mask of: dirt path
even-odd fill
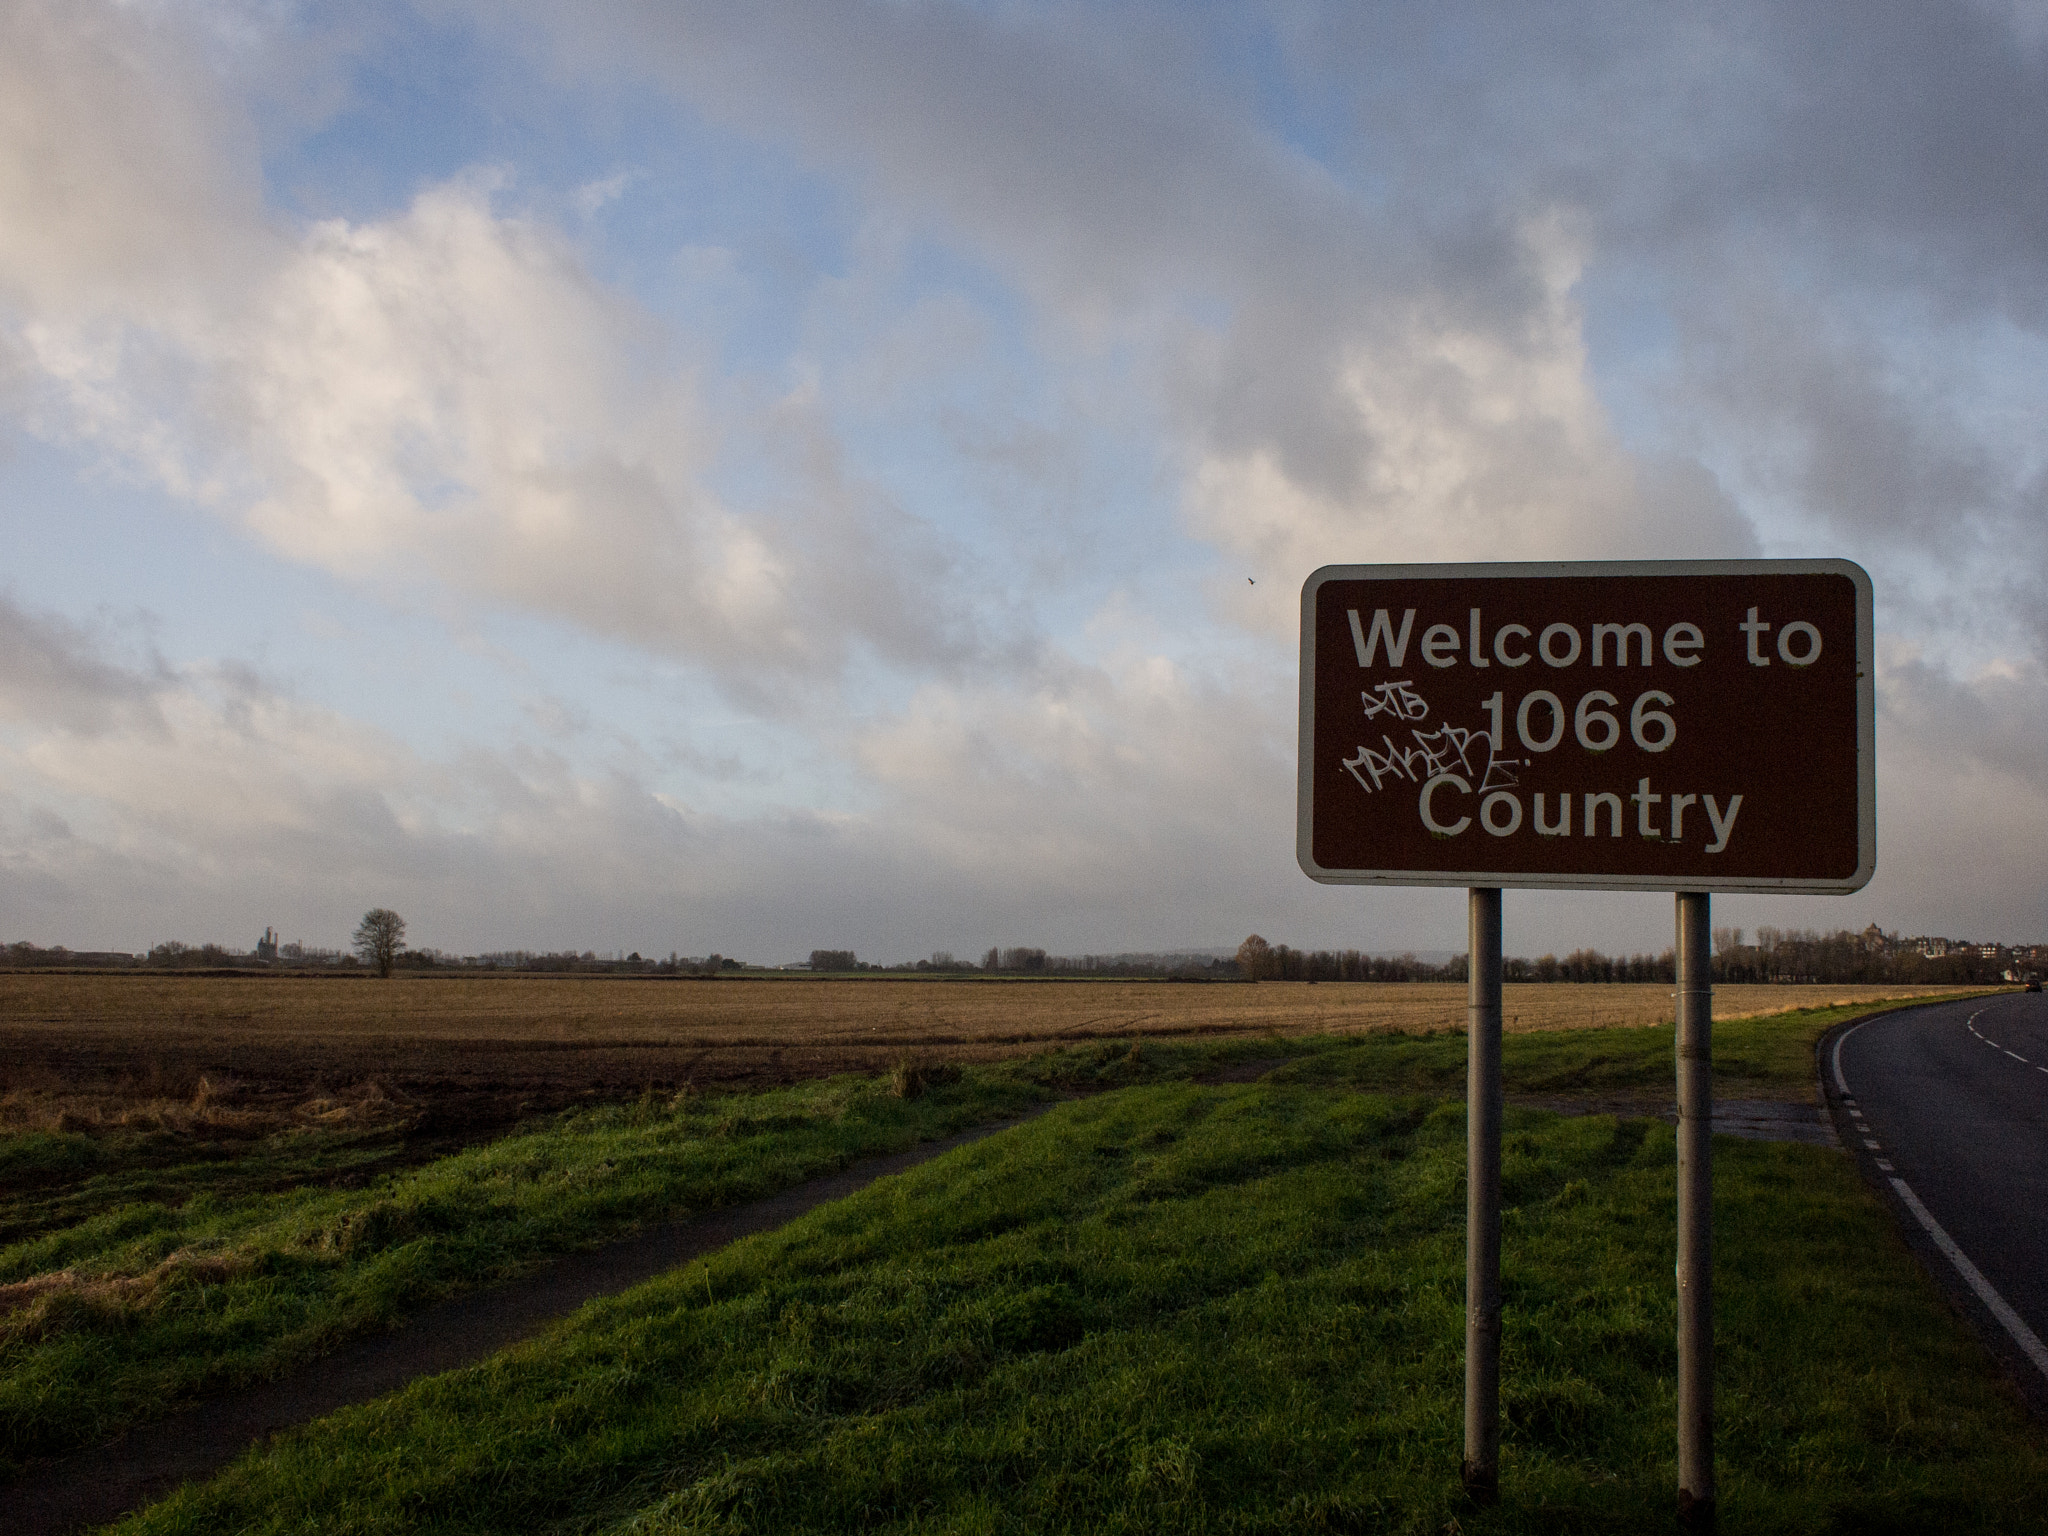
[[[282,1379],[193,1406],[157,1423],[140,1427],[106,1446],[33,1468],[21,1481],[0,1490],[0,1530],[12,1536],[57,1536],[109,1522],[194,1480],[215,1474],[264,1438],[353,1404],[371,1401],[417,1378],[470,1365],[539,1331],[592,1299],[616,1294],[740,1239],[782,1226],[816,1207],[1042,1113],[1048,1104],[1022,1117],[979,1128],[816,1178],[774,1196],[643,1233],[597,1251],[565,1257],[531,1276],[430,1309],[396,1332],[364,1340]]]

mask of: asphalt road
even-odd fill
[[[1890,1191],[1909,1241],[1971,1316],[2032,1403],[2048,1407],[2048,1175],[2048,994],[2011,993],[1883,1015],[1841,1032],[1823,1053],[1823,1078],[1844,1144],[1854,1150],[1879,1188]]]

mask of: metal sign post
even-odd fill
[[[1464,1484],[1482,1503],[1497,1499],[1499,1459],[1499,1359],[1502,1308],[1499,1269],[1500,1238],[1502,951],[1502,891],[1484,887],[1469,890],[1468,1193]]]
[[[1710,896],[1702,891],[1676,895],[1676,1076],[1679,1116],[1677,1135],[1678,1216],[1677,1227],[1678,1332],[1678,1480],[1681,1517],[1693,1528],[1711,1530],[1714,1522],[1711,1150],[1711,1037]]]
[[[1297,859],[1309,877],[1329,883],[1464,886],[1471,892],[1465,1482],[1479,1497],[1498,1489],[1500,1340],[1501,896],[1503,886],[1678,892],[1679,1479],[1681,1508],[1695,1526],[1713,1522],[1711,1264],[1709,891],[1852,893],[1870,880],[1875,862],[1873,602],[1868,575],[1847,560],[1328,566],[1303,587]]]

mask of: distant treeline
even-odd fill
[[[470,970],[573,974],[717,975],[749,968],[743,961],[715,953],[704,957],[683,957],[673,952],[666,960],[641,956],[637,951],[623,956],[601,956],[592,951],[534,952],[515,950],[459,958],[432,951],[413,951],[400,958],[398,965],[438,966]]]
[[[1408,954],[1391,956],[1355,950],[1301,950],[1254,935],[1232,957],[1208,950],[1059,955],[1034,947],[990,947],[976,963],[940,950],[926,959],[890,965],[861,961],[852,949],[814,949],[804,968],[816,973],[939,974],[1044,977],[1340,982],[1463,982],[1468,975],[1465,956],[1434,962]],[[1905,939],[1872,927],[1859,933],[1759,928],[1751,939],[1741,928],[1715,930],[1713,976],[1719,982],[1983,985],[2048,973],[2048,946],[2004,946],[1926,937]],[[13,968],[356,969],[357,956],[295,944],[270,945],[266,954],[172,941],[140,954],[77,951],[14,941],[0,950],[0,964]],[[418,947],[396,956],[396,970],[714,976],[761,969],[716,953],[701,957],[511,950],[464,956]],[[1612,955],[1587,947],[1564,956],[1505,957],[1504,979],[1511,982],[1670,983],[1675,977],[1673,953]]]
[[[952,953],[940,950],[927,959],[891,965],[860,961],[852,950],[813,950],[807,965],[812,971],[838,973],[850,972],[987,975],[1213,980],[1238,978],[1238,966],[1230,957],[1209,952],[1132,952],[1060,956],[1041,948],[993,946],[978,961],[957,959]]]
[[[1988,984],[2035,974],[2048,958],[2048,947],[1995,945],[1923,938],[1905,939],[1870,928],[1856,934],[1845,930],[1830,933],[1762,927],[1748,943],[1741,929],[1716,931],[1715,978],[1732,982],[1898,983],[1940,985]]]
[[[1716,930],[1712,977],[1722,983],[1766,983],[1982,985],[2032,976],[2048,965],[2048,946],[1977,945],[1942,939],[1904,939],[1872,929],[1831,933],[1764,927],[1747,943],[1743,929]],[[1464,981],[1468,973],[1464,956],[1438,966],[1406,957],[1390,958],[1353,951],[1300,951],[1253,935],[1239,948],[1235,967],[1247,980],[1350,981]],[[1675,979],[1675,953],[1614,955],[1586,947],[1566,956],[1504,957],[1502,978],[1511,983],[1672,983]]]
[[[1442,964],[1424,961],[1409,953],[1397,956],[1375,955],[1353,949],[1301,951],[1284,944],[1270,944],[1254,933],[1239,948],[1233,966],[1246,981],[1282,980],[1328,982],[1463,982],[1468,976],[1466,957],[1457,956]]]
[[[296,944],[279,945],[274,954],[232,950],[214,943],[195,946],[173,940],[153,947],[145,954],[73,951],[62,946],[42,947],[19,941],[0,948],[0,964],[14,968],[114,968],[282,970],[361,969],[357,955]],[[459,956],[428,948],[408,948],[395,955],[393,969],[417,971],[445,970],[549,973],[702,975],[725,974],[747,968],[742,961],[715,954],[699,958],[672,954],[665,961],[637,954],[600,955],[593,951],[538,952],[518,950]]]

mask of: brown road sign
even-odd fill
[[[1303,590],[1298,861],[1313,879],[1343,883],[1849,893],[1868,882],[1875,864],[1872,589],[1866,572],[1847,560],[1333,566],[1311,575]]]

